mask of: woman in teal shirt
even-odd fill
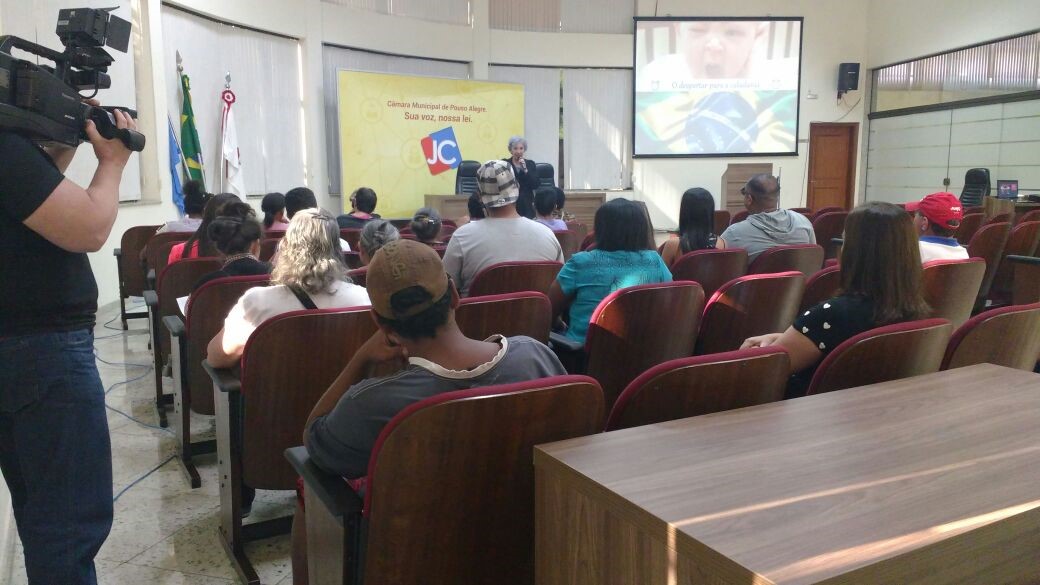
[[[672,281],[671,273],[655,249],[649,220],[645,211],[641,206],[627,199],[615,199],[604,204],[597,210],[594,221],[595,249],[577,253],[563,266],[549,292],[555,323],[557,318],[567,313],[569,317],[566,338],[584,344],[589,321],[598,304],[612,292],[631,286]]]

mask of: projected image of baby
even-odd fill
[[[743,78],[750,77],[751,61],[752,53],[756,43],[766,30],[765,22],[733,21],[715,22],[700,21],[682,24],[679,28],[679,45],[692,78]]]

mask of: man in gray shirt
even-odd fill
[[[444,392],[524,381],[566,374],[557,357],[544,344],[527,337],[504,337],[497,335],[483,341],[467,338],[454,322],[454,310],[459,301],[458,293],[447,276],[438,254],[428,246],[411,240],[398,240],[387,244],[375,254],[367,273],[367,287],[380,330],[359,349],[345,369],[313,409],[306,426],[305,443],[313,462],[328,472],[354,478],[366,475],[371,451],[381,430],[396,414],[411,404]],[[363,379],[370,366],[395,361],[408,361],[404,369],[386,377]]]
[[[466,224],[454,232],[445,252],[444,261],[445,269],[457,285],[461,294],[466,297],[474,277],[483,269],[494,264],[511,261],[564,261],[563,251],[556,236],[548,226],[523,217],[517,212],[516,205],[519,195],[519,188],[510,164],[506,161],[494,160],[485,163],[478,171],[480,198],[487,211],[487,217],[480,221]]]
[[[804,216],[796,212],[779,208],[779,200],[780,186],[777,178],[766,174],[761,174],[753,176],[741,191],[744,196],[744,204],[750,215],[746,220],[729,226],[718,238],[716,248],[743,248],[747,250],[749,261],[753,260],[764,251],[775,246],[798,244],[815,244],[816,240],[811,222]]]

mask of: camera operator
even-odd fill
[[[105,140],[90,120],[84,128],[99,162],[89,186],[84,189],[63,176],[76,151],[70,147],[52,147],[47,153],[26,138],[0,128],[0,272],[0,467],[11,493],[17,527],[23,546],[30,584],[95,584],[94,558],[110,531],[113,516],[111,452],[103,390],[92,349],[98,291],[86,253],[99,250],[108,238],[116,216],[121,175],[131,153],[119,139]],[[122,111],[114,113],[118,128],[136,129],[135,121]]]

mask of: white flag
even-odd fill
[[[233,115],[232,106],[236,99],[234,93],[229,89],[225,89],[222,93],[221,97],[223,105],[222,120],[222,162],[223,172],[222,190],[238,195],[244,199],[246,195],[244,176],[240,156],[236,128]]]

